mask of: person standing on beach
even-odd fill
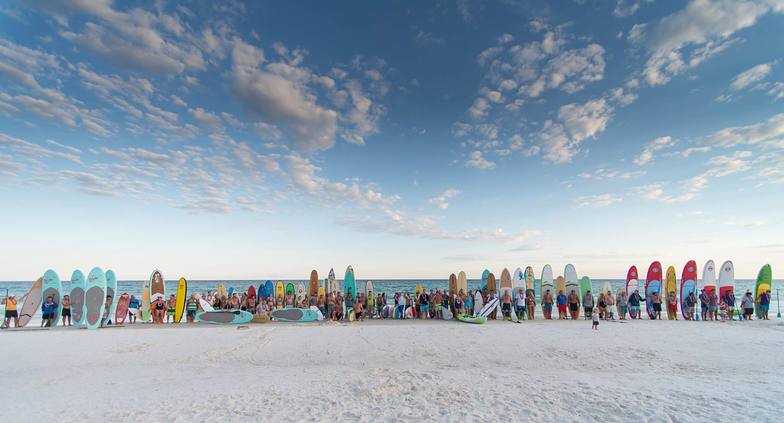
[[[515,300],[515,313],[518,320],[525,320],[527,306],[525,293],[524,293],[523,289],[519,289],[516,295]]]
[[[461,288],[460,293],[460,295],[464,295],[465,312],[463,312],[467,315],[473,315],[473,296],[470,291],[470,289],[468,293],[464,294]]]
[[[760,314],[763,320],[769,320],[768,316],[771,296],[771,291],[767,290],[759,295],[757,299],[759,306]]]
[[[504,291],[501,300],[502,319],[511,321],[511,316],[512,298],[509,291]]]
[[[4,321],[1,328],[10,328],[10,320],[13,319],[14,321],[14,327],[18,327],[18,321],[17,300],[15,295],[10,295],[6,298],[5,305],[5,312]]]
[[[563,291],[559,291],[556,299],[559,316],[559,320],[566,319],[567,313],[567,298]]]
[[[536,303],[535,299],[535,295],[533,290],[526,290],[526,309],[528,316],[528,320],[534,320]]]
[[[62,319],[62,326],[65,327],[67,321],[67,326],[71,326],[71,319],[70,302],[70,298],[67,294],[63,296],[62,303],[62,309],[61,313]]]
[[[708,314],[709,296],[706,294],[704,289],[702,289],[699,294],[700,310],[701,310],[700,315],[701,320],[704,321],[708,320],[707,317]]]
[[[641,297],[638,290],[635,290],[629,298],[628,302],[629,306],[630,316],[631,314],[632,319],[641,319],[641,314],[640,305],[642,301]]]
[[[198,309],[199,303],[196,297],[196,294],[191,295],[186,304],[186,322],[191,323],[195,322],[195,317]]]
[[[364,321],[364,310],[361,298],[356,301],[352,303],[352,310],[354,314],[356,320]]]
[[[594,306],[594,300],[590,290],[587,290],[582,300],[584,311],[584,316],[585,320],[589,319],[593,312]],[[601,314],[601,305],[599,311]]]
[[[48,296],[45,302],[41,305],[42,316],[41,327],[51,327],[54,316],[56,311],[59,305],[54,301],[52,296]]]
[[[677,304],[678,304],[676,295],[674,291],[670,291],[668,294],[667,303],[667,307],[668,319],[673,320],[677,320]]]
[[[174,294],[171,294],[169,300],[167,301],[166,322],[167,324],[172,323],[174,323],[174,314],[176,306],[176,298]]]
[[[578,294],[573,290],[571,290],[567,298],[568,307],[571,320],[577,320],[579,317],[580,300]]]
[[[604,315],[605,320],[615,320],[616,308],[615,301],[611,292],[612,291],[608,291],[605,295],[606,307],[605,317]]]
[[[744,296],[741,300],[741,307],[743,310],[743,316],[744,320],[751,320],[752,315],[754,311],[754,300],[750,291],[747,291]]]
[[[131,324],[135,324],[136,322],[137,316],[139,312],[140,303],[138,299],[133,295],[131,295],[129,303],[128,319]]]
[[[619,290],[616,300],[617,307],[619,308],[619,320],[626,320],[626,317],[628,309],[628,301],[627,294],[623,290]]]
[[[592,322],[592,329],[598,331],[599,322],[600,318],[598,310],[594,309],[591,314]]]
[[[429,297],[426,291],[423,289],[419,296],[418,300],[419,308],[419,319],[426,319],[429,315]]]
[[[725,293],[722,299],[726,304],[727,308],[727,312],[729,320],[734,320],[735,298],[733,290],[729,288]]]
[[[661,320],[661,299],[658,292],[653,292],[650,299],[653,313],[652,312],[651,320]]]
[[[330,292],[327,298],[327,315],[329,319],[334,320],[335,320],[335,292]]]
[[[162,324],[165,311],[166,311],[166,304],[162,297],[158,296],[150,305],[152,312],[153,324]]]
[[[604,292],[600,292],[597,301],[596,307],[598,310],[600,319],[607,320],[607,304],[606,299],[607,297]]]
[[[687,310],[687,316],[685,316],[685,320],[695,320],[695,316],[697,299],[695,292],[691,292],[687,297],[685,302]]]
[[[435,319],[443,320],[443,302],[444,300],[443,295],[439,289],[437,289],[433,301],[434,311],[434,315]]]
[[[548,288],[543,296],[541,300],[543,311],[544,318],[549,321],[552,317],[553,297]]]
[[[719,300],[718,295],[715,289],[714,292],[708,295],[709,299],[708,310],[708,319],[716,321],[719,307]]]

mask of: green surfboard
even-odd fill
[[[592,295],[593,293],[592,286],[590,278],[586,276],[583,276],[580,280],[580,289],[581,301],[588,291],[592,291]]]
[[[765,291],[772,290],[772,269],[770,264],[765,264],[760,270],[757,277],[756,282],[754,294],[755,308],[755,313],[758,318],[762,318],[762,312],[760,308],[760,305],[757,300],[760,294],[764,293]]]

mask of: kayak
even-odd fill
[[[484,324],[487,320],[487,318],[483,316],[475,316],[477,317],[466,315],[468,314],[460,313],[458,314],[457,315],[457,320],[465,323],[480,324]]]

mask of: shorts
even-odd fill
[[[625,315],[627,313],[628,309],[628,307],[626,306],[622,306],[620,307],[621,311],[621,314]]]
[[[55,316],[54,315],[53,313],[46,313],[41,315],[43,320],[51,319]]]
[[[552,311],[552,304],[550,303],[545,303],[543,306],[543,310],[548,311],[548,312]]]
[[[515,309],[517,314],[524,313],[526,312],[526,307],[524,306],[516,306],[516,308]]]
[[[503,304],[502,307],[502,311],[507,312],[511,311],[511,305],[509,304]]]
[[[661,312],[662,311],[660,303],[654,303],[652,306],[653,311],[657,312]]]
[[[753,308],[744,308],[744,314],[750,315],[753,314]]]
[[[557,306],[559,313],[565,313],[566,311],[566,305],[564,304],[558,304]]]
[[[429,306],[427,305],[421,305],[420,308],[420,312],[426,313],[429,312]]]
[[[571,311],[575,311],[579,310],[579,305],[575,303],[571,303],[570,305],[569,303],[569,308]]]
[[[170,316],[174,316],[174,309],[171,309],[167,310],[167,315]]]
[[[708,310],[708,306],[703,303],[701,305],[701,311],[703,311],[703,312]]]
[[[187,316],[193,318],[195,318],[196,314],[196,311],[192,311],[191,310],[187,311]]]
[[[18,311],[16,310],[6,310],[5,313],[5,318],[18,318]]]
[[[62,308],[61,316],[64,317],[70,317],[71,315],[70,308],[64,308],[63,310]]]
[[[334,311],[335,306],[333,305],[335,304],[331,304],[327,306],[327,314],[331,316]]]
[[[709,306],[708,309],[708,311],[715,312],[718,310],[718,306]]]
[[[767,305],[760,305],[759,308],[761,312],[768,312],[769,310],[769,304]]]
[[[598,327],[599,325],[599,321],[594,321],[593,323],[593,327]]]
[[[630,306],[630,313],[635,315],[639,312],[640,308],[639,306]]]
[[[593,307],[584,307],[584,310],[586,314],[588,314],[592,313],[593,309]]]
[[[435,307],[434,311],[438,312],[442,311],[443,307],[443,305],[441,304],[437,304],[433,307]]]

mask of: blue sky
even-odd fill
[[[680,269],[687,260],[733,259],[738,277],[753,277],[763,263],[782,264],[784,157],[784,1],[609,1],[303,2],[149,3],[74,0],[59,2],[11,2],[0,5],[0,194],[4,200],[0,279],[29,279],[51,267],[63,274],[97,265],[114,268],[121,279],[144,278],[153,267],[192,278],[305,278],[313,267],[324,273],[353,264],[359,278],[444,277],[461,269],[478,278],[482,270],[533,265],[537,274],[546,262],[559,269],[571,261],[582,276],[623,278],[630,264],[646,267],[653,259]]]

